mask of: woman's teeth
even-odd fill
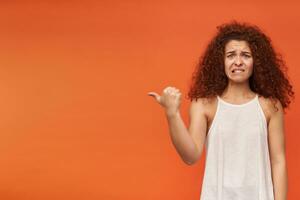
[[[245,70],[240,69],[236,69],[231,72],[233,73],[240,73],[244,71]]]

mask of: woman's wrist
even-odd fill
[[[169,109],[167,109],[166,108],[165,113],[167,116],[167,117],[171,117],[178,116],[180,114],[179,110]]]

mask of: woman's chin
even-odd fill
[[[229,78],[229,81],[233,83],[244,83],[248,82],[248,78],[242,77],[235,77],[233,78]]]

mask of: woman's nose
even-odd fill
[[[235,60],[235,64],[237,65],[241,65],[242,64],[242,60],[240,56],[237,56]]]

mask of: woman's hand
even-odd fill
[[[149,96],[153,96],[160,105],[164,107],[167,114],[169,115],[176,114],[178,111],[179,113],[179,108],[181,104],[181,95],[182,95],[178,89],[174,87],[167,87],[163,90],[163,94],[161,96],[154,92],[149,92],[148,94]]]

